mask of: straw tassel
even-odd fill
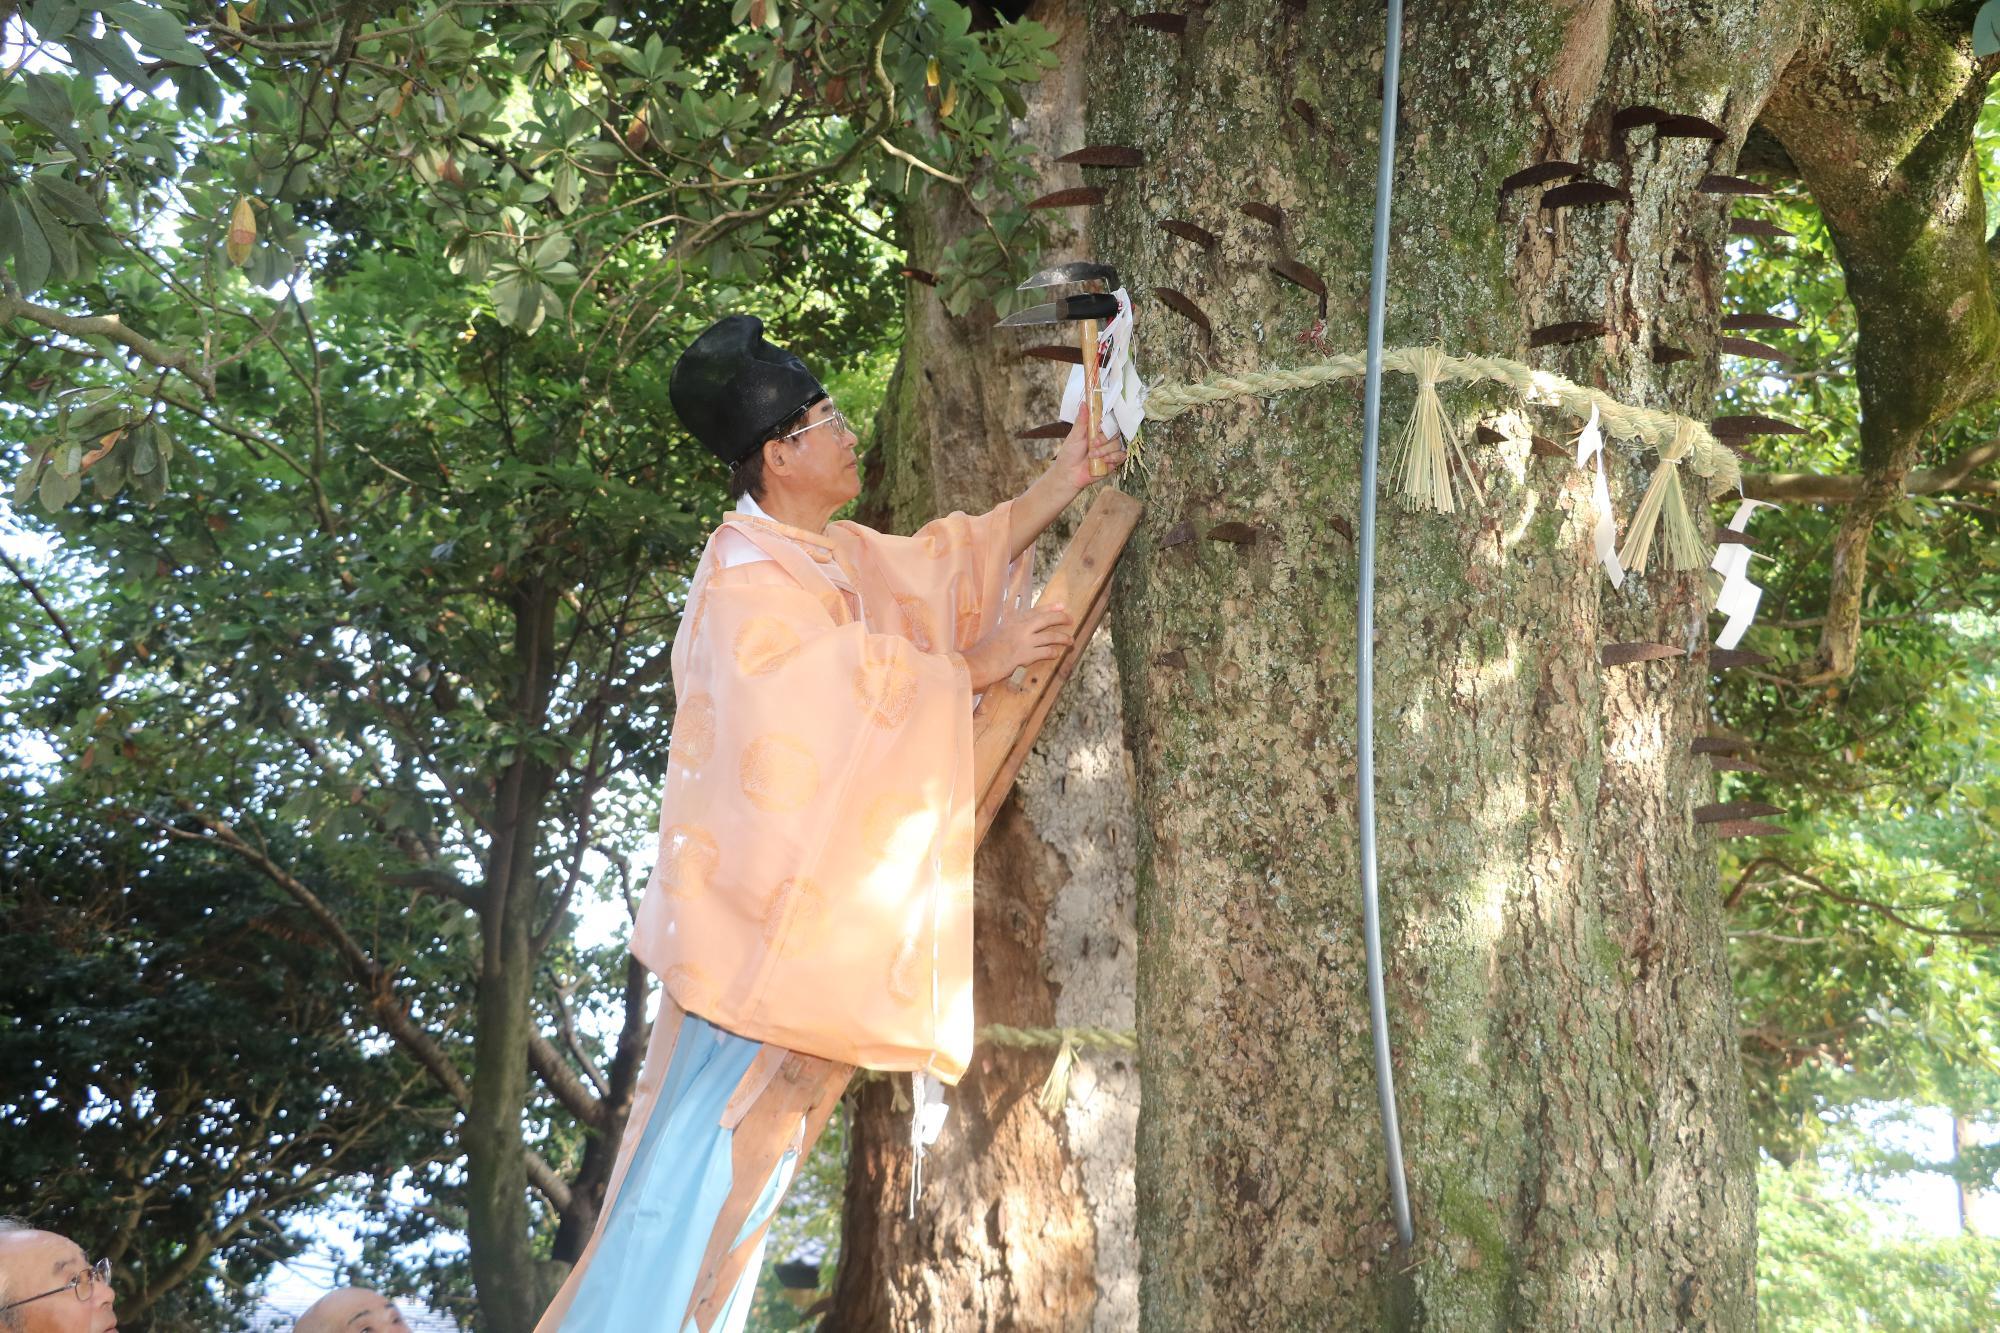
[[[1437,348],[1422,348],[1409,352],[1410,369],[1418,381],[1414,409],[1401,440],[1400,485],[1407,509],[1427,508],[1440,513],[1457,512],[1450,460],[1455,457],[1477,497],[1483,502],[1483,491],[1446,419],[1436,388],[1442,369],[1443,355]]]
[[[1697,570],[1707,564],[1712,554],[1696,529],[1680,485],[1679,464],[1692,454],[1694,445],[1693,423],[1684,419],[1678,423],[1672,440],[1660,449],[1660,462],[1643,496],[1618,559],[1628,572],[1645,573],[1656,531],[1664,522],[1667,563],[1677,571]]]
[[[1036,1101],[1046,1114],[1054,1115],[1060,1112],[1067,1101],[1071,1073],[1076,1060],[1076,1049],[1066,1035],[1061,1043],[1050,1072],[1040,1090]]]

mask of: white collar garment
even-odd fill
[[[717,553],[723,568],[727,569],[771,558],[753,543],[734,533],[726,533]],[[820,572],[833,586],[851,597],[850,608],[859,615],[859,595],[844,569],[835,562],[827,562],[822,553],[818,558]],[[770,515],[746,492],[736,498],[734,508],[737,513],[773,524],[782,530],[786,527]]]
[[[733,533],[726,533],[717,551],[724,569],[770,558],[752,543]],[[770,522],[775,522],[746,491],[735,499],[734,508],[736,512]]]

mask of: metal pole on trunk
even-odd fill
[[[1393,1079],[1381,954],[1374,790],[1374,599],[1377,481],[1388,246],[1397,118],[1401,29],[1401,0],[1388,0],[1387,37],[1384,65],[1366,362],[1364,434],[1360,508],[1358,622],[1359,827],[1367,977],[1376,1074],[1393,1211],[1399,1237],[1407,1247],[1413,1239]]]

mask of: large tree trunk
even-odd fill
[[[1351,386],[1211,408],[1149,433],[1148,515],[1127,556],[1115,624],[1141,797],[1139,1014],[1144,1092],[1138,1154],[1142,1326],[1151,1329],[1752,1328],[1755,1197],[1711,840],[1690,818],[1715,782],[1690,745],[1708,717],[1701,578],[1656,570],[1615,592],[1588,557],[1588,486],[1573,466],[1514,445],[1469,447],[1487,501],[1459,515],[1410,514],[1386,496],[1380,538],[1377,698],[1381,865],[1389,1000],[1416,1236],[1413,1253],[1394,1246],[1371,1067],[1357,881],[1353,547],[1339,525],[1357,514],[1361,395]],[[1516,356],[1637,402],[1710,416],[1728,200],[1696,192],[1705,174],[1727,171],[1796,35],[1796,6],[1771,0],[1636,5],[1423,2],[1408,8],[1388,343]],[[1282,253],[1326,276],[1332,351],[1363,346],[1384,8],[1373,0],[1248,0],[1192,7],[1180,38],[1098,9],[1092,91],[1089,139],[1144,148],[1147,167],[1114,183],[1092,233],[1139,290],[1168,285],[1190,294],[1215,322],[1212,346],[1158,303],[1141,310],[1146,369],[1156,378],[1301,362],[1315,303],[1266,269]],[[1498,194],[1502,177],[1544,159],[1569,159],[1633,193],[1631,204],[1541,212],[1538,187]],[[1613,112],[1640,102],[1716,120],[1727,141],[1612,133]],[[1601,669],[1600,645],[1640,639],[1696,648],[1689,659]],[[1527,352],[1532,328],[1601,319],[1610,334],[1573,347]],[[1629,516],[1651,465],[1617,442],[1613,494]],[[1255,526],[1256,543],[1161,542],[1183,520],[1201,531],[1229,519]],[[1517,406],[1446,389],[1446,407],[1470,442],[1471,417]],[[1211,255],[1155,228],[1159,217],[1186,217],[1221,235]],[[1386,475],[1411,392],[1391,377]],[[1705,353],[1670,370],[1652,364],[1655,338]],[[1283,208],[1277,228],[1239,211],[1246,198]]]
[[[885,1080],[865,1084],[857,1097],[836,1308],[826,1326],[845,1330],[1130,1329],[1136,1320],[1137,1273],[1131,1156],[1137,1109],[1137,1073],[1119,1053],[1087,1052],[1063,1115],[1051,1118],[1034,1100],[1056,1052],[986,1047],[951,1097],[953,1115],[929,1160],[914,1220],[908,1215],[909,1129]],[[1133,1023],[1131,784],[1108,636],[1102,635],[1073,680],[978,856],[975,1002],[979,1022],[1029,1026]],[[948,509],[981,510],[1025,487],[1051,454],[1046,442],[1023,444],[1013,432],[1054,418],[1062,371],[1043,362],[1020,365],[1011,338],[995,338],[990,305],[953,319],[930,287],[911,284],[905,347],[880,421],[865,518],[903,532]],[[1082,145],[1077,108],[1086,84],[1081,13],[1059,4],[1037,6],[1031,16],[1062,32],[1062,68],[1035,91],[1024,132],[1052,155]],[[902,217],[914,266],[935,270],[946,244],[981,225],[954,189],[926,191]],[[1067,531],[1045,538],[1041,555],[1046,570]],[[1058,225],[1051,255],[1075,240]]]

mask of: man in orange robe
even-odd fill
[[[961,1077],[972,1050],[973,725],[975,696],[1024,665],[1059,657],[1070,642],[1071,618],[1061,607],[1025,609],[1026,552],[1049,523],[1092,481],[1091,462],[1122,463],[1123,448],[1078,426],[1030,489],[981,516],[953,513],[904,538],[830,518],[860,492],[854,433],[802,361],[765,341],[758,319],[732,315],[703,332],[677,363],[669,392],[683,424],[731,467],[736,507],[712,536],[694,576],[671,658],[677,703],[657,862],[636,923],[632,950],[665,984],[643,1074],[595,1234],[537,1333],[677,1333],[742,1327],[770,1217],[857,1066],[912,1074],[922,1139],[941,1117],[938,1088]]]

